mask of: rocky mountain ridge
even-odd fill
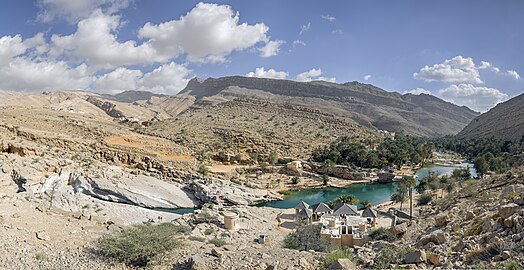
[[[499,104],[485,113],[477,117],[458,134],[459,137],[472,138],[481,138],[496,137],[505,140],[509,140],[517,142],[524,138],[524,93],[505,102]]]

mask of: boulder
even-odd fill
[[[303,168],[302,163],[301,161],[292,161],[288,163],[287,162],[286,167],[287,169],[298,173],[302,172]]]
[[[501,218],[505,219],[513,215],[517,210],[519,206],[517,204],[513,203],[509,203],[509,204],[504,205],[499,208],[498,214]]]
[[[429,263],[430,263],[435,266],[439,266],[441,265],[440,256],[439,254],[431,253],[430,253],[428,257],[428,259]]]
[[[223,255],[224,254],[220,251],[214,248],[211,250],[211,254],[216,257],[221,258]]]
[[[407,264],[414,264],[424,262],[426,262],[426,255],[425,251],[421,250],[417,250],[406,254],[404,256],[404,262]]]
[[[192,256],[190,259],[190,269],[193,270],[206,270],[210,268],[206,265],[204,258],[200,255],[197,254],[197,255]]]
[[[406,233],[408,228],[407,223],[403,223],[394,226],[389,229],[389,232],[397,236],[401,236],[405,234]]]
[[[442,244],[446,242],[446,238],[444,232],[441,230],[436,230],[426,235],[422,236],[419,240],[418,244],[419,246],[423,246],[429,243],[433,243],[437,245],[438,245]]]
[[[50,239],[49,235],[46,233],[42,231],[36,233],[36,238],[43,241],[49,241]]]
[[[349,259],[341,258],[343,259],[339,259],[329,266],[328,270],[351,270],[358,269],[354,263]]]
[[[441,227],[446,226],[449,221],[448,218],[448,216],[444,214],[435,217],[435,224],[437,227]]]

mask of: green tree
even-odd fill
[[[274,151],[272,151],[269,155],[269,162],[271,165],[275,165],[278,161],[278,153]]]
[[[329,176],[327,175],[322,175],[322,177],[323,185],[327,185],[329,181]]]
[[[483,156],[479,156],[481,157],[477,157],[474,161],[474,166],[476,170],[477,174],[479,174],[482,178],[489,169],[489,164],[488,164]]]
[[[362,200],[361,202],[360,200],[361,209],[371,208],[372,206],[369,202],[368,200]]]
[[[296,185],[297,184],[298,184],[300,180],[299,177],[295,176],[294,175],[291,179],[292,184]]]
[[[413,215],[413,189],[416,185],[417,184],[415,178],[410,176],[403,176],[399,183],[400,186],[404,186],[403,188],[408,190],[409,197],[410,201],[410,217],[414,216]]]
[[[340,203],[353,204],[357,203],[359,200],[354,196],[350,194],[346,194],[348,195],[342,195],[329,202],[328,205],[332,208]]]

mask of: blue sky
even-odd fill
[[[58,0],[16,1],[0,0],[0,89],[26,91],[77,89],[112,93],[124,90],[147,90],[175,95],[193,76],[212,77],[239,75],[290,79],[302,81],[323,80],[341,83],[354,80],[373,84],[389,91],[420,93],[429,93],[460,105],[465,105],[477,111],[483,111],[524,91],[524,58],[523,54],[524,42],[524,1],[310,1],[215,1],[211,2],[156,0],[93,0],[80,1]]]

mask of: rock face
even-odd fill
[[[250,188],[230,182],[213,179],[195,179],[187,186],[194,194],[196,198],[203,202],[209,202],[218,203],[222,203],[232,205],[254,205],[263,202],[278,199],[281,197],[268,191],[267,191]]]
[[[524,135],[524,93],[505,102],[499,104],[487,112],[477,117],[460,132],[457,136],[469,138],[477,138],[482,137],[484,138],[495,137],[506,140],[519,141]]]
[[[425,251],[421,250],[417,251],[416,251],[405,254],[404,258],[404,262],[408,264],[414,264],[424,262],[426,262],[426,255]]]
[[[517,204],[513,203],[509,203],[500,207],[498,213],[501,218],[505,219],[511,216],[515,213],[519,206]]]
[[[80,192],[102,200],[129,204],[149,208],[193,208],[195,205],[187,193],[182,190],[179,186],[163,181],[153,177],[141,175],[133,175],[125,173],[113,167],[113,170],[103,171],[104,175],[100,177],[91,176],[87,177],[79,176],[74,179],[72,184],[76,192]]]
[[[349,259],[338,259],[338,260],[334,262],[331,266],[329,266],[328,270],[352,270],[357,269],[356,265]]]
[[[416,135],[435,135],[450,134],[458,132],[478,114],[470,109],[445,102],[431,95],[402,95],[398,93],[387,92],[375,86],[354,82],[339,84],[318,81],[305,83],[285,80],[239,77],[210,78],[205,80],[196,78],[191,80],[183,91],[173,98],[174,103],[184,105],[174,106],[181,112],[191,108],[201,108],[206,106],[213,105],[240,97],[253,99],[268,98],[277,103],[286,103],[316,109],[320,107],[323,111],[335,114],[341,117],[350,117],[362,125],[379,129]]]
[[[438,245],[442,244],[446,242],[446,238],[444,232],[441,230],[436,230],[428,234],[421,237],[418,243],[419,246],[423,246],[429,243],[433,243],[437,245]]]
[[[324,174],[325,174],[339,178],[343,179],[356,180],[360,180],[364,178],[364,177],[363,173],[357,171],[347,166],[340,165],[336,165],[334,166],[324,166],[320,167],[317,169],[317,173]]]

